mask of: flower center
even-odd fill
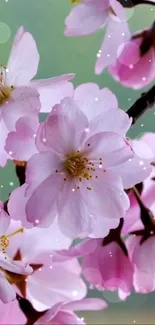
[[[2,235],[0,238],[0,251],[5,254],[6,252],[6,248],[9,247],[10,242],[8,238],[13,236],[19,233],[22,233],[24,230],[24,228],[21,228],[16,231],[8,235]]]
[[[1,65],[0,68],[0,105],[1,105],[8,100],[8,99],[11,95],[12,91],[16,88],[14,86],[10,86],[10,87],[5,86],[6,73],[8,72],[8,68],[7,70],[6,66]]]
[[[79,152],[75,152],[75,153],[70,154],[63,163],[63,165],[64,169],[70,177],[77,178],[81,176],[84,176],[86,172],[87,162],[88,164],[88,159],[82,156]]]
[[[72,4],[81,3],[81,0],[71,0],[71,2]]]

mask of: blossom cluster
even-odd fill
[[[87,283],[101,290],[117,291],[120,299],[125,300],[133,290],[139,293],[147,293],[155,290],[155,265],[154,261],[155,243],[155,208],[154,204],[155,188],[155,134],[149,133],[138,139],[132,140],[126,136],[134,120],[129,114],[120,108],[116,96],[107,88],[100,89],[97,84],[91,82],[82,84],[75,88],[72,82],[75,74],[68,74],[43,80],[32,80],[36,75],[39,64],[39,54],[34,37],[21,26],[15,36],[7,65],[1,65],[0,80],[0,167],[4,168],[8,160],[14,164],[19,181],[19,186],[11,192],[6,202],[0,202],[0,324],[85,324],[83,319],[76,315],[75,311],[105,309],[108,302],[98,298],[88,298]],[[123,6],[117,0],[84,0],[74,6],[66,20],[65,36],[87,35],[106,25],[107,30],[102,47],[98,54],[95,70],[98,75],[107,65],[113,77],[126,86],[138,89],[150,83],[155,75],[155,25],[131,37]],[[45,121],[40,122],[40,112],[46,113]],[[77,238],[81,240],[78,244],[73,241]]]

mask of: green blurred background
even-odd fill
[[[64,20],[71,8],[71,0],[0,0],[0,63],[6,65],[12,41],[18,27],[22,24],[26,30],[32,33],[37,43],[41,59],[39,68],[37,78],[45,78],[66,73],[77,73],[74,82],[74,86],[87,82],[96,82],[101,87],[109,87],[116,95],[118,99],[120,107],[125,110],[130,107],[143,91],[135,91],[131,89],[124,88],[119,84],[114,81],[106,71],[101,75],[97,77],[94,73],[94,66],[97,53],[104,35],[103,29],[92,35],[86,37],[72,38],[68,38],[63,35],[64,29]],[[124,303],[120,302],[116,294],[107,292],[98,292],[91,289],[90,296],[99,296],[105,298],[109,304],[109,308],[105,312],[91,313],[81,313],[88,323],[95,324],[155,324],[155,313],[154,309],[155,301],[155,294],[143,295],[132,294]],[[128,10],[129,23],[131,27],[132,31],[140,30],[151,25],[155,17],[155,7],[149,6],[139,6],[135,9]],[[14,166],[9,163],[5,169],[0,169],[0,200],[6,199],[11,190],[17,186],[17,182],[14,170]],[[138,136],[147,131],[155,131],[155,110],[151,110],[145,117],[141,118],[131,130],[129,135],[133,137]]]

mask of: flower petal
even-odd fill
[[[127,22],[125,21],[116,20],[115,18],[111,18],[110,20],[109,18],[106,34],[103,43],[99,52],[98,57],[95,68],[95,72],[96,74],[100,74],[106,66],[108,66],[114,63],[117,58],[117,54],[120,47],[126,40],[130,39],[130,35]]]
[[[11,152],[11,157],[12,157],[17,160],[24,161],[28,161],[31,156],[36,153],[37,153],[37,151],[35,143],[35,139],[37,128],[39,124],[38,120],[34,118],[26,117],[21,117],[16,123],[16,131],[14,131],[10,132],[6,140],[6,141],[5,149],[8,153]]]
[[[45,227],[49,227],[52,223],[55,217],[56,217],[57,211],[56,203],[58,194],[63,184],[63,176],[57,174],[53,174],[44,180],[34,191],[27,202],[26,209],[27,220],[35,226],[37,225]]]
[[[8,62],[7,66],[8,70],[6,82],[8,86],[18,86],[27,85],[29,82],[35,75],[37,71],[39,62],[39,54],[37,49],[35,40],[34,39],[31,34],[27,32],[20,28],[17,32],[12,48]]]
[[[79,86],[75,89],[74,99],[75,99],[80,108],[84,113],[87,117],[90,120],[99,114],[104,113],[104,112],[109,110],[110,108],[113,109],[118,107],[118,104],[116,96],[107,88],[100,89],[98,85],[94,83],[87,83]],[[115,112],[113,110],[111,113]]]
[[[16,293],[13,287],[5,278],[5,277],[0,274],[0,299],[3,303],[7,303],[13,300],[15,300],[16,296]]]
[[[5,235],[9,226],[10,222],[10,218],[8,214],[3,210],[3,207],[0,211],[0,236]]]
[[[73,8],[68,16],[65,21],[66,26],[65,33],[66,36],[74,36],[87,35],[93,33],[107,22],[108,16],[108,10],[105,9],[101,10],[94,5],[90,5],[80,4]]]
[[[52,107],[60,102],[63,98],[68,97],[72,97],[73,95],[73,89],[74,91],[73,84],[69,81],[74,78],[74,74],[68,74],[64,75],[47,79],[39,80],[35,80],[30,83],[30,86],[37,89],[40,95],[41,107],[41,112],[50,112]]]
[[[107,303],[103,300],[98,298],[86,298],[84,299],[83,299],[67,303],[66,305],[65,303],[64,309],[67,310],[81,311],[92,310],[101,310],[106,308],[107,307]]]
[[[6,125],[9,131],[11,131],[15,130],[15,124],[17,120],[21,117],[25,116],[36,117],[40,109],[40,105],[39,94],[36,90],[29,87],[20,87],[15,89],[12,93],[11,97],[8,102],[7,102],[2,106],[3,110],[3,116],[4,122]]]

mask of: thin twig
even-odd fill
[[[149,110],[152,109],[155,104],[155,84],[151,89],[141,95],[141,96],[126,112],[129,116],[133,118],[132,124],[135,124],[136,121]]]

